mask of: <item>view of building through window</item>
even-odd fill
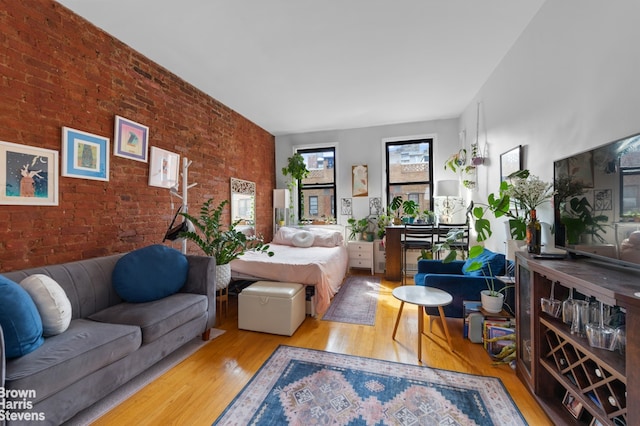
[[[303,202],[299,204],[298,219],[321,220],[335,219],[336,215],[336,192],[335,159],[335,148],[320,148],[316,149],[306,149],[296,151],[301,154],[310,173],[307,178],[303,179],[300,183],[300,192]]]
[[[419,211],[432,210],[432,165],[430,160],[432,156],[432,139],[410,141],[388,142],[386,146],[387,190],[387,202],[399,195],[402,196],[403,201],[414,200],[419,206]]]

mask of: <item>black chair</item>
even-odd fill
[[[447,244],[450,250],[462,251],[462,258],[466,259],[469,249],[470,224],[468,223],[451,224],[439,223],[435,233],[436,237],[434,243],[437,244]],[[440,258],[441,250],[436,252],[438,260]]]
[[[435,231],[433,225],[429,224],[406,224],[404,230],[401,242],[402,258],[402,285],[406,285],[408,275],[417,272],[417,260],[415,267],[409,269],[407,262],[407,252],[410,250],[430,250],[433,248],[434,236]]]

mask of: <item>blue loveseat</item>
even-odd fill
[[[440,260],[419,260],[418,265],[418,272],[414,278],[416,285],[423,285],[441,289],[453,295],[453,302],[444,308],[445,317],[463,318],[463,301],[467,300],[474,301],[480,301],[480,291],[488,289],[487,280],[494,281],[496,290],[501,289],[507,285],[495,276],[505,275],[505,256],[499,253],[495,253],[486,249],[479,257],[465,261],[457,260],[450,262],[444,262]],[[505,307],[508,311],[514,307],[515,293],[512,287],[506,290]],[[466,271],[472,261],[480,261],[483,266],[479,271]],[[426,308],[428,315],[438,315],[437,308]]]

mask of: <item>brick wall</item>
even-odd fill
[[[202,201],[212,197],[217,201],[230,198],[230,177],[253,181],[257,183],[257,202],[256,209],[258,233],[271,236],[271,216],[272,190],[275,186],[275,139],[269,133],[58,4],[50,0],[0,0],[0,131],[0,140],[61,151],[61,128],[65,126],[110,138],[113,145],[115,114],[149,126],[149,144],[177,153],[193,161],[189,171],[189,182],[199,183],[189,191],[190,212],[196,213]],[[0,206],[0,272],[123,252],[160,242],[172,217],[171,198],[167,189],[148,186],[148,164],[115,156],[110,146],[110,178],[107,182],[59,176],[59,206]],[[190,245],[189,252],[198,253],[198,248]],[[0,173],[5,173],[6,166],[0,164]],[[182,202],[174,196],[176,208]],[[228,206],[224,221],[229,222]],[[167,243],[179,249],[179,243]]]

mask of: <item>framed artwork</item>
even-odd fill
[[[571,414],[574,418],[579,419],[583,409],[582,403],[575,399],[574,395],[567,391],[563,399],[562,403],[565,407]]]
[[[148,162],[148,127],[119,116],[115,116],[114,143],[114,155],[143,162]]]
[[[598,419],[594,417],[589,425],[590,426],[604,426],[604,424],[598,420]]]
[[[573,180],[582,183],[585,188],[594,188],[593,157],[593,151],[590,151],[569,157],[568,161],[569,173]]]
[[[62,176],[105,181],[109,181],[109,138],[96,135],[65,127],[62,127]]]
[[[523,165],[522,156],[522,148],[520,144],[518,146],[500,155],[500,172],[501,182],[506,180],[507,177],[513,173],[522,170]]]
[[[175,187],[178,182],[178,178],[179,162],[180,158],[179,154],[174,153],[157,147],[151,147],[151,159],[149,169],[149,178],[148,185],[153,186],[167,188]]]
[[[352,197],[359,197],[368,196],[368,165],[357,165],[352,167]]]
[[[373,198],[369,198],[369,214],[372,215],[377,215],[375,216],[382,214],[382,199],[379,197],[371,197]]]
[[[607,210],[608,211],[613,210],[612,199],[612,189],[595,189],[594,192],[594,202],[593,206],[595,211],[603,211]]]
[[[341,201],[341,214],[351,216],[352,214],[352,199],[350,198],[342,198]]]
[[[30,205],[53,206],[58,205],[58,176],[59,172],[58,157],[58,151],[0,141],[0,205]]]

